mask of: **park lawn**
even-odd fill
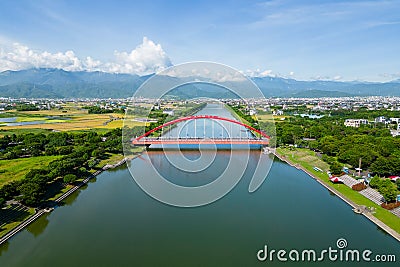
[[[1,187],[9,182],[22,179],[26,173],[28,173],[31,169],[40,168],[48,165],[48,163],[56,159],[58,159],[62,156],[41,156],[37,157],[25,158],[18,159],[4,160],[0,160],[0,187]]]
[[[277,148],[277,154],[283,155],[293,163],[298,164],[302,166],[315,176],[322,182],[330,187],[335,189],[351,201],[358,205],[363,205],[367,207],[374,207],[375,211],[374,216],[394,230],[400,234],[400,218],[391,213],[387,210],[378,205],[362,195],[358,192],[353,190],[347,186],[343,184],[334,184],[329,181],[329,178],[326,172],[329,168],[329,165],[317,157],[313,151],[307,149],[293,148],[289,149],[285,148]],[[313,168],[315,165],[325,171],[322,173],[314,170]]]
[[[306,149],[293,148],[283,148],[279,147],[278,149],[277,147],[277,152],[281,155],[283,155],[291,161],[295,163],[301,164],[302,166],[306,167],[314,172],[313,167],[317,167],[321,169],[325,172],[329,170],[329,164],[328,164],[316,156],[314,152],[310,150]],[[328,178],[327,174],[326,177]]]
[[[96,166],[97,167],[101,168],[108,164],[115,164],[122,160],[124,157],[124,155],[111,153],[106,153],[104,158],[100,160]]]

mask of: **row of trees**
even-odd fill
[[[88,171],[93,166],[89,164],[97,159],[101,159],[107,152],[116,153],[122,153],[123,145],[121,141],[122,129],[113,129],[101,135],[95,132],[62,133],[36,134],[25,134],[9,136],[4,136],[0,141],[6,153],[13,152],[18,156],[22,150],[25,155],[30,157],[50,154],[63,155],[60,159],[52,161],[48,165],[38,169],[33,169],[28,172],[23,179],[11,182],[0,188],[0,202],[13,198],[17,198],[27,205],[32,206],[38,205],[43,199],[51,183],[57,179],[62,178],[65,183],[71,183],[81,177],[85,177],[89,174]],[[136,131],[127,129],[127,133]],[[36,153],[31,153],[35,149]]]
[[[400,138],[396,138],[392,137],[388,129],[380,128],[372,128],[368,126],[363,126],[359,128],[345,127],[342,119],[335,116],[331,116],[317,120],[295,117],[291,117],[287,121],[276,123],[277,139],[278,145],[287,144],[295,144],[301,147],[308,147],[311,149],[318,150],[330,157],[328,163],[338,162],[342,164],[348,164],[357,168],[361,157],[362,168],[367,169],[381,176],[394,175],[400,174]]]
[[[35,105],[31,104],[30,104],[19,104],[16,106],[16,110],[19,111],[36,111],[40,109]]]
[[[87,109],[89,114],[99,114],[116,113],[125,113],[125,109],[121,108],[108,109],[99,107],[100,106],[89,106],[84,108]]]

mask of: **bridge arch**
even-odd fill
[[[156,127],[150,130],[144,134],[136,138],[135,138],[133,142],[137,141],[148,136],[152,133],[165,127],[184,121],[202,119],[209,119],[216,120],[225,121],[239,125],[243,126],[246,128],[259,134],[264,138],[270,139],[270,136],[269,136],[265,133],[264,132],[246,124],[239,121],[223,117],[212,115],[197,115],[193,116],[189,116],[176,119],[168,122],[162,125]]]

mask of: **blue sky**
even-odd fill
[[[0,6],[0,70],[33,67],[57,67],[73,70],[83,69],[138,73],[156,71],[170,65],[193,61],[214,61],[226,64],[252,75],[277,75],[301,80],[318,79],[385,81],[400,78],[400,1],[287,1],[283,0],[261,1],[136,1],[73,1],[23,1],[2,0]]]

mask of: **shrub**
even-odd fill
[[[352,189],[356,191],[361,191],[367,188],[367,186],[363,183],[365,182],[361,182],[361,183],[356,184],[352,186]]]
[[[391,210],[395,208],[400,207],[400,202],[392,202],[394,203],[390,203],[386,204],[386,203],[381,204],[381,208],[382,207],[388,210]]]
[[[72,183],[76,181],[77,177],[76,175],[72,174],[69,174],[65,175],[63,180],[64,180],[65,183]]]

